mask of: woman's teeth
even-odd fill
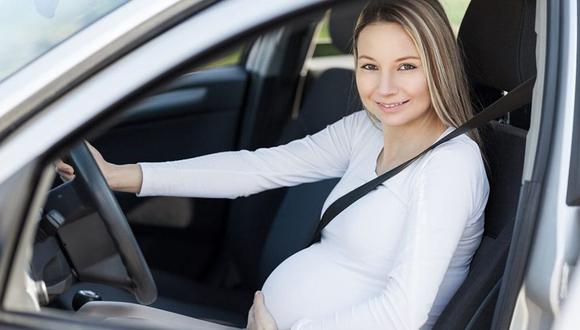
[[[408,102],[408,101],[409,100],[395,103],[383,103],[379,102],[379,104],[383,107],[388,109],[393,108],[399,106]]]

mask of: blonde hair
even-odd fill
[[[415,44],[424,67],[432,106],[437,116],[446,126],[457,127],[471,118],[474,114],[465,72],[460,50],[444,10],[439,2],[435,0],[400,0],[396,1],[372,1],[363,9],[356,23],[353,35],[353,50],[356,62],[358,37],[363,29],[369,25],[382,22],[398,23],[408,34]],[[477,130],[472,130],[467,134],[481,146],[481,139]]]

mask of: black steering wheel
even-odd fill
[[[142,304],[151,304],[157,297],[157,289],[149,268],[144,258],[123,212],[85,143],[81,143],[70,151],[70,158],[75,170],[75,185],[96,209],[104,223],[107,230],[116,248],[127,273],[128,277],[118,284],[133,293],[138,302]]]

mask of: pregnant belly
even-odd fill
[[[324,317],[354,305],[377,294],[384,283],[360,271],[353,262],[346,261],[342,258],[320,244],[316,244],[293,255],[277,267],[267,279],[262,289],[267,307],[274,317],[280,329],[288,329],[297,321],[303,318],[315,319]]]

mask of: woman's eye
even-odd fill
[[[365,70],[375,70],[378,68],[375,65],[371,64],[364,64],[366,65],[362,65],[361,68]]]
[[[399,70],[404,71],[412,70],[416,68],[416,66],[412,64],[405,63],[405,64],[400,65]]]

